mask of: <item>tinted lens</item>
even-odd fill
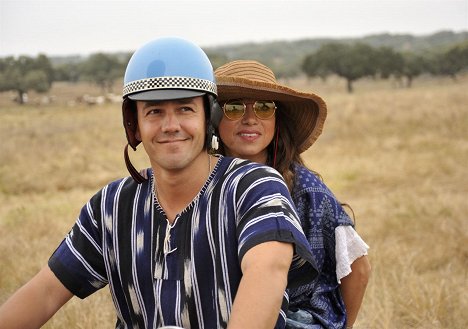
[[[242,102],[238,101],[230,101],[224,104],[224,112],[227,118],[233,120],[241,119],[244,114],[245,110],[245,106]]]
[[[254,105],[254,110],[257,117],[261,119],[268,119],[272,117],[275,113],[276,107],[275,103],[272,101],[256,101]]]

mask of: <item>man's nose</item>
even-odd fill
[[[164,117],[162,128],[164,132],[171,132],[180,130],[180,122],[178,117],[175,113],[171,112],[168,112]]]

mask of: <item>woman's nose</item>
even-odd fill
[[[254,112],[252,104],[247,104],[245,113],[242,119],[242,122],[246,124],[252,124],[257,123],[257,118]]]

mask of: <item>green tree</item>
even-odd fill
[[[377,59],[377,55],[373,47],[362,43],[357,43],[350,45],[342,43],[330,43],[322,46],[316,53],[306,56],[303,62],[302,68],[308,76],[322,76],[333,73],[346,79],[348,92],[353,92],[353,82],[361,78],[368,76],[374,76],[377,72],[375,63]]]
[[[376,58],[376,69],[378,74],[380,78],[387,79],[391,76],[398,77],[402,75],[404,67],[404,59],[402,54],[388,47],[381,47],[375,50]]]
[[[340,60],[344,55],[348,46],[344,44],[340,43],[329,43],[324,45],[314,53],[305,57],[302,64],[302,69],[308,77],[321,76],[319,77],[325,78],[326,76],[341,70],[340,67]]]
[[[44,73],[50,87],[51,86],[52,86],[53,81],[55,81],[55,71],[50,61],[47,56],[43,54],[39,54],[35,61],[34,62],[34,69],[42,71]]]
[[[116,79],[121,77],[124,73],[124,64],[119,61],[115,56],[109,55],[102,53],[97,53],[92,55],[86,60],[82,63],[81,68],[81,72],[84,79],[95,83],[100,86],[103,92],[112,92],[112,87]]]
[[[39,92],[47,92],[52,85],[54,72],[47,57],[44,55],[39,55],[36,59],[25,56],[21,56],[16,59],[13,57],[7,57],[0,60],[0,91],[17,91],[16,101],[20,104],[24,103],[26,93],[31,90]]]
[[[28,71],[24,77],[24,81],[26,86],[33,86],[34,90],[41,93],[47,92],[50,89],[49,78],[46,72],[42,70],[30,70],[32,71]]]
[[[449,76],[456,80],[456,75],[463,70],[468,68],[468,42],[464,42],[456,45],[449,48],[444,51],[438,53],[433,56],[431,62],[431,73],[438,75]]]
[[[321,59],[319,54],[316,54],[316,56],[307,56],[304,60],[301,66],[302,71],[306,74],[306,76],[310,78],[315,76],[319,77],[323,80],[325,81],[327,76],[331,73],[328,69],[324,63],[324,61],[322,57]]]
[[[414,79],[415,78],[429,70],[429,66],[427,58],[423,56],[412,53],[404,53],[403,55],[404,63],[403,67],[402,76],[406,77],[407,81],[406,87],[410,88]]]
[[[70,62],[68,63],[64,63],[56,66],[55,69],[54,80],[57,81],[63,81],[75,83],[78,82],[81,74],[80,69],[80,63]]]

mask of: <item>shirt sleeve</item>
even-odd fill
[[[97,194],[83,207],[78,218],[71,230],[49,259],[48,264],[51,270],[67,289],[80,298],[84,298],[106,285],[107,281],[101,246],[100,242],[101,238],[99,222],[95,217],[95,210],[93,210],[93,205],[99,204],[100,194]]]
[[[239,246],[238,250],[240,262],[249,249],[261,243],[269,241],[278,241],[294,244],[294,254],[288,277],[288,287],[296,287],[314,279],[317,275],[316,265],[307,240],[304,234],[287,188],[281,176],[274,169],[267,167],[262,167],[251,172],[239,183],[238,188],[241,192],[238,196],[238,207],[239,219],[237,225]]]
[[[336,227],[335,232],[335,246],[336,268],[337,281],[340,283],[342,278],[348,275],[352,272],[351,265],[356,259],[364,255],[367,255],[369,247],[358,234],[352,226],[346,225]]]

